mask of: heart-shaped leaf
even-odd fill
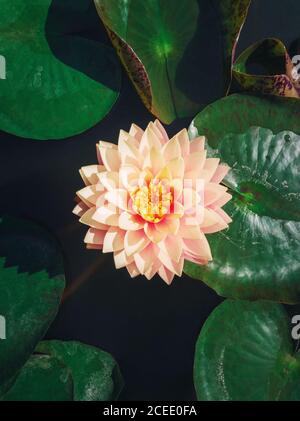
[[[297,117],[294,100],[290,103],[279,101],[273,105],[264,99],[236,96],[229,99],[213,106],[203,112],[203,118],[197,117],[191,129],[208,136],[208,145],[210,156],[217,156],[232,168],[223,181],[234,197],[224,208],[233,220],[228,230],[207,236],[212,252],[213,260],[203,267],[189,262],[185,263],[185,272],[191,276],[204,281],[221,295],[233,298],[252,299],[262,298],[291,303],[300,302],[300,197],[299,193],[300,173],[300,137],[291,131],[278,132],[278,128],[289,127],[299,132],[300,121]],[[275,127],[277,135],[268,129],[257,127],[249,127],[258,122]],[[237,128],[249,128],[242,134],[236,134]],[[284,109],[284,115],[276,116]],[[286,110],[282,103],[289,104]],[[214,135],[209,137],[212,131],[215,127]],[[208,115],[213,118],[208,122]]]
[[[214,310],[205,323],[197,341],[194,366],[194,381],[198,399],[203,400],[247,401],[266,400],[271,401],[300,400],[300,353],[294,351],[291,336],[289,320],[282,305],[266,301],[251,302],[226,300]]]
[[[120,85],[120,70],[112,49],[84,36],[87,30],[92,32],[97,14],[90,0],[26,0],[0,0],[0,29],[1,33],[0,52],[5,61],[5,79],[0,81],[0,98],[1,102],[0,121],[0,129],[18,136],[39,139],[56,139],[65,138],[85,131],[100,121],[108,112],[117,98]]]
[[[118,396],[123,386],[123,382],[118,365],[111,355],[97,348],[79,343],[74,341],[66,342],[53,340],[41,342],[36,349],[37,352],[50,355],[55,358],[68,367],[72,375],[74,386],[73,400],[78,401],[100,401],[115,400]]]
[[[0,221],[0,314],[4,318],[6,326],[6,339],[0,341],[0,395],[6,390],[11,380],[21,368],[34,350],[37,344],[45,334],[50,324],[56,315],[65,283],[62,256],[56,241],[42,228],[28,221],[3,216]]]
[[[253,45],[246,49],[238,58],[234,64],[233,69],[233,75],[243,90],[257,92],[261,94],[269,94],[287,97],[294,97],[299,98],[300,94],[300,84],[298,72],[291,59],[284,45],[280,40],[272,38],[268,38]],[[255,72],[251,71],[253,65],[256,70]]]
[[[148,109],[163,121],[170,124],[175,118],[193,116],[207,101],[203,96],[203,84],[207,84],[211,72],[207,72],[207,67],[196,65],[200,63],[207,65],[211,62],[211,69],[220,70],[220,77],[215,78],[220,81],[224,73],[224,82],[220,90],[226,93],[231,77],[231,69],[234,49],[242,26],[246,17],[251,0],[182,0],[174,5],[174,0],[129,0],[95,0],[96,7],[127,72]],[[214,83],[210,90],[214,90],[218,84]],[[214,56],[210,55],[211,47],[214,51]],[[221,62],[215,61],[220,57]]]
[[[11,388],[0,400],[5,401],[71,401],[73,394],[73,384],[70,371],[56,359],[45,355],[41,356],[34,355],[29,359],[21,370],[15,382]]]

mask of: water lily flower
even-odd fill
[[[218,158],[206,158],[205,139],[202,135],[190,141],[186,128],[170,139],[160,122],[156,120],[148,125],[145,131],[133,123],[128,133],[121,129],[117,145],[106,141],[100,141],[97,147],[98,164],[81,168],[80,173],[86,187],[77,192],[79,202],[73,212],[80,217],[80,222],[90,227],[84,240],[89,249],[100,249],[104,253],[113,252],[116,269],[126,267],[132,278],[143,273],[150,280],[157,272],[167,284],[171,283],[175,275],[182,276],[184,260],[188,260],[203,266],[212,260],[211,249],[205,236],[227,228],[231,220],[221,207],[231,198],[226,187],[220,184],[229,169],[226,165],[221,165]]]

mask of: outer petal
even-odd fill
[[[205,185],[204,192],[204,204],[206,207],[214,203],[222,197],[227,190],[227,188],[226,187],[219,184],[213,183],[208,183]]]
[[[74,207],[73,212],[74,215],[81,217],[89,208],[89,206],[87,205],[82,201],[81,201]]]
[[[114,252],[120,251],[124,248],[124,244],[125,232],[117,227],[110,227],[107,232],[104,238],[103,245],[103,253]]]
[[[181,150],[181,154],[184,158],[185,157],[190,154],[190,143],[188,133],[186,129],[182,129],[176,136],[179,142]]]
[[[141,274],[143,274],[150,269],[153,262],[157,259],[158,249],[156,245],[152,243],[149,243],[143,250],[139,252],[134,254],[134,259],[137,267]]]
[[[144,132],[140,127],[135,124],[132,124],[130,129],[129,134],[136,139],[139,143],[142,137]]]
[[[114,253],[114,260],[116,268],[118,269],[126,266],[126,267],[134,261],[134,260],[133,256],[128,256],[125,251],[126,250],[122,250]]]
[[[115,206],[108,205],[104,205],[97,208],[97,209],[94,214],[93,217],[94,220],[103,224],[114,226],[118,226],[119,224],[119,215],[116,210]]]
[[[108,230],[109,226],[96,221],[93,218],[96,211],[96,207],[95,206],[91,208],[90,208],[81,216],[80,221],[81,223],[89,226],[96,229],[103,230]]]
[[[119,187],[119,174],[118,172],[108,171],[103,171],[98,175],[99,179],[99,180],[102,184],[107,190],[111,190],[118,189]]]
[[[169,141],[169,138],[167,133],[163,126],[157,118],[154,123],[154,124],[161,134],[161,136],[160,138],[162,139],[163,143],[165,143]]]
[[[105,190],[103,186],[100,184],[96,184],[98,185],[91,185],[84,188],[77,192],[78,197],[85,203],[89,206],[96,205],[97,202],[99,198]]]
[[[129,264],[126,267],[126,268],[128,271],[132,279],[133,278],[137,276],[141,274],[140,273],[135,263],[136,262],[133,262]]]
[[[221,182],[225,176],[226,176],[230,169],[230,167],[226,165],[219,165],[214,175],[211,180],[211,182],[217,183],[217,184]]]
[[[82,167],[79,172],[83,180],[86,185],[95,184],[99,181],[99,174],[103,171],[105,171],[105,167],[102,165],[91,165],[83,167]]]
[[[164,157],[166,162],[167,162],[180,157],[181,155],[181,150],[179,142],[177,138],[175,137],[172,138],[172,139],[163,146],[162,153]]]
[[[159,270],[159,272],[158,272],[160,276],[164,281],[166,283],[169,285],[171,284],[175,275],[173,272],[169,271],[166,267],[162,265]]]
[[[129,209],[128,206],[129,201],[130,197],[127,191],[123,189],[114,189],[116,190],[109,191],[105,194],[105,198],[110,204],[114,205],[120,209],[127,211]]]
[[[177,236],[168,235],[166,238],[157,244],[159,248],[162,252],[170,257],[170,259],[178,263],[182,255],[183,247],[183,242],[181,238]]]
[[[125,251],[128,256],[132,256],[135,253],[137,253],[144,249],[149,243],[150,241],[146,236],[144,232],[144,230],[140,230],[136,231],[128,231],[125,236],[124,247],[125,247]]]
[[[106,231],[99,230],[92,228],[90,228],[87,233],[84,239],[84,242],[90,244],[99,245],[103,245],[104,238],[106,234]]]
[[[119,141],[118,147],[122,164],[123,165],[134,165],[138,167],[140,166],[142,160],[142,156],[140,154],[138,147],[134,145],[134,142],[131,142],[122,138]]]
[[[165,163],[162,155],[158,149],[152,147],[150,151],[147,155],[144,160],[143,167],[144,169],[149,168],[153,174],[156,174],[163,168]]]
[[[161,145],[160,141],[157,137],[154,131],[148,126],[143,135],[140,144],[139,151],[142,156],[146,156],[150,151],[153,147],[157,149],[160,149]]]
[[[201,137],[194,138],[190,143],[190,153],[199,152],[203,151],[204,150],[205,142],[205,137],[203,136],[199,136]]]
[[[99,146],[99,150],[102,161],[107,171],[118,171],[121,163],[119,152],[117,146],[113,144],[106,142],[100,141]]]
[[[159,259],[165,267],[175,274],[179,276],[183,275],[182,274],[184,261],[183,255],[178,262],[173,261],[170,257],[170,256],[164,253],[160,250],[158,256]]]
[[[184,239],[183,242],[183,248],[185,252],[192,254],[204,260],[212,260],[211,250],[208,242],[204,234],[202,234],[202,238],[194,240],[188,239]]]

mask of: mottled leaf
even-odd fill
[[[0,0],[1,13],[0,18],[0,52],[6,63],[5,79],[0,80],[0,98],[1,102],[0,121],[0,129],[18,136],[39,139],[56,139],[65,138],[83,132],[98,123],[108,112],[117,98],[120,85],[120,70],[112,48],[106,46],[85,36],[88,31],[92,31],[98,19],[97,14],[91,0],[26,0]]]
[[[263,301],[254,302],[226,300],[214,310],[205,323],[197,340],[194,367],[194,382],[198,399],[208,401],[300,401],[300,353],[294,351],[290,330],[289,320],[283,306],[279,304]]]
[[[300,92],[300,84],[298,72],[291,59],[283,43],[277,39],[269,38],[255,44],[246,49],[238,58],[234,64],[233,69],[233,74],[235,78],[244,91],[250,91],[262,94],[268,94],[289,97],[299,98]]]
[[[233,221],[226,230],[207,236],[212,251],[213,261],[203,267],[186,261],[184,272],[195,278],[201,279],[223,296],[246,299],[267,299],[289,303],[300,302],[300,196],[299,192],[300,174],[300,136],[291,131],[279,131],[283,126],[300,133],[299,107],[294,106],[299,101],[279,99],[273,103],[259,98],[245,97],[237,95],[217,103],[203,111],[195,120],[190,131],[208,135],[208,147],[210,156],[218,156],[222,161],[230,166],[231,170],[223,181],[233,196],[232,200],[224,206],[224,210],[230,215]],[[268,129],[255,126],[258,122],[272,128],[274,132]],[[245,129],[243,133],[236,133],[241,129]],[[282,104],[288,104],[285,109]]]
[[[6,326],[6,339],[0,341],[0,395],[5,391],[16,374],[24,364],[46,332],[50,324],[56,315],[65,283],[62,256],[56,241],[42,228],[28,221],[3,216],[0,221],[0,314],[5,318]]]
[[[50,355],[55,358],[68,367],[72,375],[74,386],[74,391],[73,400],[78,401],[100,401],[115,400],[118,396],[123,386],[122,378],[117,363],[111,355],[95,347],[86,345],[73,341],[65,342],[53,340],[41,342],[36,349],[37,352]]]
[[[177,117],[185,117],[194,115],[207,101],[203,96],[203,86],[211,82],[211,92],[218,92],[218,82],[222,85],[220,91],[226,92],[231,78],[231,67],[234,49],[242,26],[246,17],[251,0],[182,0],[174,5],[174,0],[95,0],[96,7],[126,70],[145,104],[150,111],[166,123],[170,123]],[[212,82],[207,72],[209,61],[213,70],[221,74]],[[210,54],[213,48],[214,54]],[[199,65],[202,61],[203,67]]]
[[[34,355],[29,359],[21,370],[15,382],[11,388],[0,400],[5,401],[71,401],[73,394],[73,384],[70,371],[55,358],[47,356],[40,356]]]

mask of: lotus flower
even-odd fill
[[[113,252],[116,269],[126,267],[132,278],[143,273],[150,280],[157,272],[167,284],[171,283],[175,275],[182,276],[184,260],[188,260],[203,266],[212,260],[211,250],[205,234],[210,234],[227,228],[231,219],[221,208],[231,197],[220,183],[228,171],[229,167],[219,164],[218,158],[206,158],[205,137],[197,137],[190,142],[186,128],[170,139],[160,122],[156,120],[148,125],[145,131],[133,124],[128,132],[120,131],[118,145],[101,140],[97,146],[98,164],[84,167],[79,171],[86,186],[76,194],[80,200],[73,212],[80,217],[80,221],[90,227],[84,240],[89,249],[100,249],[104,253]]]

